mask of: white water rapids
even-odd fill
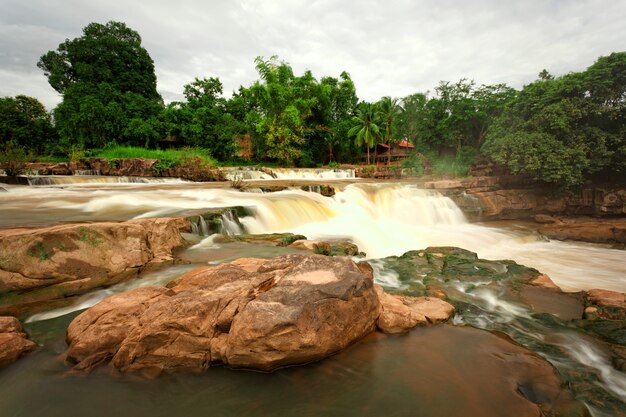
[[[159,217],[177,215],[185,212],[215,207],[245,206],[253,209],[255,216],[241,219],[248,233],[293,232],[303,234],[310,239],[349,238],[370,258],[380,258],[430,246],[457,246],[476,252],[485,259],[511,259],[546,273],[563,289],[571,291],[593,288],[626,291],[626,257],[624,251],[598,245],[569,242],[547,241],[528,231],[497,228],[468,223],[463,214],[453,201],[437,192],[405,184],[350,184],[331,198],[295,189],[272,193],[244,192],[230,189],[208,188],[204,184],[174,183],[170,184],[102,184],[70,185],[64,188],[44,187],[7,187],[8,192],[0,193],[0,227],[37,224],[45,222],[111,220],[145,217]]]

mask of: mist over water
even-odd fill
[[[62,188],[44,187],[9,187],[7,193],[0,193],[0,227],[25,226],[72,221],[124,220],[134,218],[174,216],[216,207],[244,206],[252,209],[255,215],[240,219],[248,233],[292,232],[302,234],[311,239],[347,238],[353,240],[371,260],[431,246],[456,246],[470,250],[487,259],[511,259],[546,273],[564,290],[571,291],[593,288],[626,291],[626,265],[624,251],[600,245],[572,242],[548,241],[524,229],[504,229],[469,223],[453,201],[437,192],[406,184],[350,184],[340,190],[331,198],[295,189],[272,193],[242,192],[231,189],[210,188],[202,184],[182,183],[154,184],[93,184],[67,185]]]

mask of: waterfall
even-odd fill
[[[254,167],[249,168],[228,168],[224,169],[226,178],[231,181],[238,180],[265,180],[278,179],[282,180],[295,179],[355,179],[355,169],[324,169],[302,168],[295,169],[279,168],[275,168],[270,171],[266,169],[264,170]]]
[[[205,220],[202,216],[199,216],[199,227],[200,235],[203,236],[209,236],[210,234],[210,232],[207,224]]]
[[[261,170],[255,167],[249,167],[247,168],[223,168],[224,174],[226,179],[231,181],[242,180],[270,180],[275,178],[268,173]]]
[[[275,168],[273,171],[277,179],[355,179],[355,169],[309,169],[305,168],[299,169],[295,169]]]
[[[174,178],[159,178],[145,177],[123,176],[101,176],[98,171],[75,171],[75,175],[69,176],[29,176],[28,181],[30,185],[37,186],[65,185],[96,184],[112,184],[119,183],[123,184],[132,183],[183,183],[184,181]]]
[[[73,173],[73,175],[84,176],[97,176],[101,175],[101,172],[98,170],[74,170]]]
[[[457,205],[449,198],[434,190],[423,190],[414,185],[357,183],[335,188],[336,194],[331,197],[295,189],[264,194],[219,188],[210,188],[205,185],[176,182],[167,185],[114,187],[108,185],[81,187],[81,183],[68,185],[62,188],[13,187],[6,193],[0,193],[0,227],[13,227],[28,224],[74,221],[124,220],[130,218],[184,216],[190,212],[201,213],[205,210],[239,206],[249,208],[254,215],[241,218],[240,223],[247,233],[291,232],[305,235],[310,239],[350,239],[372,260],[430,246],[457,246],[477,252],[480,257],[488,259],[511,259],[546,273],[560,286],[568,291],[593,288],[601,288],[618,291],[626,291],[626,268],[623,261],[624,251],[586,243],[550,241],[522,228],[505,229],[469,223]],[[77,181],[118,177],[68,177],[46,177]],[[238,233],[231,229],[227,218],[222,220],[227,233]],[[198,226],[198,232],[208,235],[208,223],[204,230]]]
[[[242,227],[238,221],[235,214],[231,211],[228,211],[221,215],[222,233],[228,235],[238,235],[243,233]]]

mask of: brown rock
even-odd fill
[[[587,309],[591,308],[595,308],[593,316],[604,319],[615,320],[626,320],[626,294],[618,292],[600,289],[591,289],[586,292]]]
[[[604,307],[608,306],[621,308],[626,310],[626,294],[624,293],[600,289],[592,289],[587,291],[587,297],[590,302],[596,305]]]
[[[69,327],[67,360],[77,364],[77,369],[88,369],[110,358],[112,366],[120,370],[141,372],[153,376],[163,371],[187,370],[201,372],[215,363],[224,363],[230,366],[268,370],[282,366],[305,363],[323,358],[347,346],[373,330],[378,312],[378,299],[374,290],[372,278],[364,275],[356,264],[347,258],[334,258],[316,255],[288,255],[268,260],[246,259],[220,265],[195,269],[169,284],[169,289],[145,288],[116,295],[107,299],[78,316]]]
[[[540,233],[550,238],[560,240],[573,240],[597,243],[626,243],[626,219],[577,218],[575,219],[565,219],[561,222],[550,224],[546,224],[539,228]]]
[[[0,294],[11,293],[0,304],[0,313],[11,311],[18,306],[80,294],[96,287],[110,285],[136,274],[144,265],[172,260],[172,249],[185,244],[179,232],[189,230],[189,225],[184,218],[163,218],[131,220],[126,222],[109,222],[82,224],[68,224],[36,229],[12,229],[0,230]]]
[[[418,325],[427,325],[447,321],[455,312],[454,306],[438,298],[430,297],[416,297],[396,295],[384,293],[382,287],[376,285],[376,290],[381,304],[380,309],[380,314],[377,323],[378,328],[385,333],[393,334],[405,332]]]
[[[0,317],[0,368],[17,360],[22,354],[35,348],[37,344],[27,339],[22,327],[18,320],[14,317]]]
[[[306,250],[319,254],[323,254],[328,255],[331,253],[331,247],[328,242],[313,240],[304,240],[300,239],[302,240],[297,240],[290,245],[295,248]]]
[[[584,311],[584,317],[585,319],[594,320],[598,318],[598,309],[595,307],[586,307]]]
[[[548,289],[552,289],[559,290],[561,289],[553,282],[549,276],[545,274],[542,274],[530,282],[530,284],[536,286]]]
[[[427,325],[428,321],[425,316],[404,304],[398,297],[385,293],[381,286],[376,285],[376,290],[380,303],[380,309],[379,316],[376,323],[379,330],[385,333],[390,334],[404,333],[415,327],[419,324],[423,325]]]

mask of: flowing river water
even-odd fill
[[[242,256],[273,256],[291,249],[266,248],[261,251],[242,244],[215,244],[212,238],[196,238],[196,244],[180,254],[192,265],[175,265],[147,273],[138,279],[83,295],[66,307],[28,317],[26,328],[31,338],[44,347],[0,373],[0,416],[113,415],[270,415],[323,415],[518,416],[536,415],[521,401],[520,386],[511,388],[511,371],[493,364],[500,355],[513,355],[514,343],[504,342],[499,333],[534,351],[551,362],[578,399],[586,404],[594,416],[626,416],[626,375],[611,366],[605,346],[563,322],[536,315],[486,289],[465,288],[461,283],[450,283],[450,290],[462,294],[475,308],[460,309],[451,325],[416,330],[403,337],[372,337],[327,360],[303,367],[281,370],[269,375],[215,368],[203,376],[173,375],[152,382],[126,377],[115,378],[103,371],[87,376],[69,374],[58,356],[65,350],[64,330],[73,317],[110,294],[145,285],[163,285],[198,264],[222,262]],[[486,259],[510,259],[546,273],[566,291],[599,288],[626,292],[626,252],[608,246],[547,240],[518,223],[481,224],[468,222],[453,201],[437,192],[406,183],[338,183],[336,196],[328,197],[295,188],[266,194],[252,188],[242,191],[180,181],[125,183],[102,177],[48,179],[45,186],[2,186],[8,192],[0,192],[0,227],[34,227],[65,222],[109,220],[186,215],[217,207],[247,206],[251,215],[239,218],[247,233],[294,232],[315,239],[350,238],[373,263],[376,280],[390,290],[410,288],[414,283],[404,281],[377,259],[431,246],[457,246],[471,250]],[[517,376],[533,380],[543,376]]]

